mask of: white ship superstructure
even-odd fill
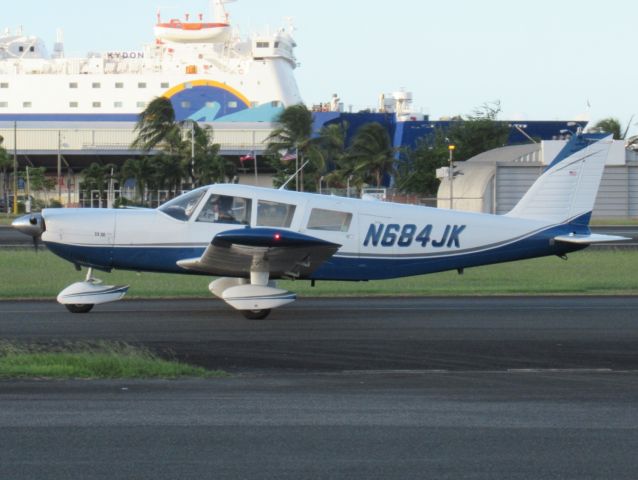
[[[273,32],[243,37],[232,27],[224,7],[228,0],[211,0],[214,20],[206,23],[202,14],[162,22],[159,12],[155,29],[155,41],[139,50],[92,53],[82,58],[65,58],[62,32],[58,32],[58,38],[50,55],[45,44],[40,38],[6,30],[0,37],[0,120],[63,121],[135,121],[138,115],[154,97],[164,96],[172,100],[178,120],[190,119],[207,122],[257,122],[270,121],[286,106],[302,102],[294,76],[296,65],[292,24]]]

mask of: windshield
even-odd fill
[[[207,190],[205,187],[182,195],[172,200],[171,200],[159,207],[159,210],[168,215],[178,220],[187,221],[190,219]]]

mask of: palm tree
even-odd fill
[[[142,204],[146,204],[146,195],[147,187],[152,184],[155,177],[156,169],[152,157],[145,156],[137,159],[127,159],[122,168],[121,174],[122,180],[130,179],[134,179],[136,183],[137,193]]]
[[[139,119],[135,127],[137,133],[137,137],[131,147],[138,148],[146,152],[150,151],[162,143],[166,144],[169,150],[173,150],[181,140],[180,124],[176,120],[175,112],[170,100],[164,97],[157,97],[149,103],[147,107],[140,114]]]
[[[181,189],[182,180],[185,175],[185,166],[178,156],[162,153],[154,157],[154,182],[158,188],[164,188],[168,189],[171,197]]]
[[[352,172],[358,175],[366,181],[380,187],[385,176],[393,174],[395,170],[394,166],[395,162],[394,149],[389,135],[385,127],[375,121],[364,125],[359,129],[355,135],[351,146],[348,151],[348,156],[351,163]]]
[[[267,153],[278,158],[281,151],[294,151],[297,156],[297,161],[295,165],[303,165],[304,157],[308,157],[313,165],[308,169],[318,171],[322,157],[318,155],[312,141],[313,123],[312,114],[304,104],[298,104],[287,107],[278,117],[276,121],[280,126],[274,130],[266,139],[268,143],[267,149]],[[297,180],[298,190],[300,184],[303,191],[304,187],[303,170]],[[288,167],[279,172],[285,174],[291,174],[295,171]]]
[[[9,204],[7,196],[7,170],[11,167],[12,161],[4,147],[2,147],[2,138],[0,135],[0,182],[2,186],[1,198],[6,201],[7,209]]]
[[[593,130],[599,132],[603,133],[604,132],[613,134],[613,139],[618,140],[624,139],[624,135],[621,133],[622,129],[620,121],[618,119],[611,117],[605,118],[599,121],[594,125]]]

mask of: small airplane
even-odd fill
[[[48,209],[16,219],[13,227],[44,242],[50,251],[75,265],[76,269],[88,268],[86,279],[68,286],[56,298],[73,313],[87,313],[94,305],[120,300],[127,292],[128,286],[103,285],[93,275],[93,270],[111,271],[115,269],[204,275],[218,277],[209,286],[210,291],[250,319],[263,319],[274,309],[294,301],[296,294],[276,287],[277,279],[362,281],[410,276],[452,270],[462,273],[465,268],[551,255],[562,257],[594,243],[622,240],[626,238],[592,233],[588,226],[611,142],[611,136],[580,134],[572,138],[514,208],[506,215],[484,214],[231,184],[217,184],[196,189],[169,201],[156,209]]]

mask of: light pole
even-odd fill
[[[353,177],[353,175],[349,175],[347,179],[347,196],[349,199],[350,195],[350,183]]]
[[[324,176],[321,176],[319,179],[319,194],[322,194],[322,185],[324,178]]]
[[[450,209],[453,210],[453,191],[454,171],[453,154],[456,147],[452,144],[448,145],[449,153],[449,168],[448,172],[450,185]]]
[[[18,213],[18,207],[17,203],[18,197],[17,189],[18,185],[18,172],[17,149],[17,120],[14,123],[14,145],[13,168],[14,173],[13,186],[13,213],[16,214]]]

